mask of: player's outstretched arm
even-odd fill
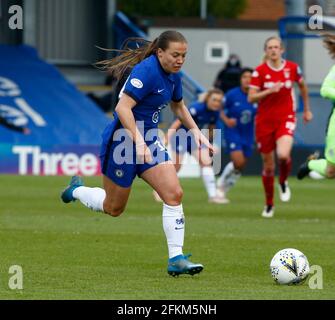
[[[252,87],[250,87],[248,94],[248,102],[251,103],[256,103],[270,94],[278,92],[282,86],[282,84],[281,82],[277,82],[270,88],[260,91],[259,89]]]
[[[221,119],[227,127],[232,128],[236,126],[237,122],[238,121],[234,118],[231,118],[227,117],[223,110],[220,113],[220,117]]]

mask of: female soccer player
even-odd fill
[[[314,171],[318,173],[322,176],[330,179],[335,177],[335,109],[334,107],[329,118],[325,143],[325,159],[318,159],[315,155],[311,155],[305,163],[301,165],[298,171],[297,177],[300,181],[312,171]],[[320,91],[321,96],[327,99],[331,99],[334,105],[335,99],[335,64],[329,72],[322,84]],[[323,41],[325,46],[329,52],[333,59],[335,57],[335,36],[330,34],[325,34]]]
[[[221,175],[217,181],[218,194],[223,198],[226,198],[227,193],[235,184],[240,177],[241,173],[245,166],[248,158],[252,155],[252,149],[254,141],[254,119],[256,111],[256,104],[252,104],[248,102],[248,92],[253,70],[249,68],[245,68],[241,70],[240,79],[240,86],[232,89],[227,92],[225,96],[224,109],[221,113],[221,118],[224,123],[224,134],[226,145],[226,150],[230,155],[231,160],[225,167]]]
[[[70,184],[62,194],[62,200],[67,203],[78,199],[86,206],[96,211],[102,211],[114,217],[119,216],[125,209],[131,189],[132,182],[137,175],[149,184],[159,195],[163,200],[163,226],[167,241],[169,254],[168,271],[169,275],[189,274],[193,275],[202,271],[204,265],[192,263],[184,254],[182,250],[184,239],[184,216],[182,204],[182,198],[183,192],[176,174],[174,166],[169,159],[167,151],[159,139],[157,126],[160,111],[170,102],[172,111],[178,116],[186,127],[192,129],[196,143],[206,145],[209,150],[213,151],[213,147],[205,136],[199,130],[188,111],[183,101],[181,80],[179,72],[185,60],[188,46],[186,40],[183,35],[175,31],[166,31],[152,42],[145,42],[142,38],[143,45],[133,49],[128,48],[120,55],[104,63],[106,67],[120,78],[124,70],[130,66],[134,66],[120,94],[120,99],[115,110],[115,119],[104,131],[100,157],[102,166],[104,188],[92,188],[84,187],[80,177],[73,177]]]
[[[274,183],[275,161],[275,151],[278,159],[279,169],[279,193],[281,201],[286,202],[290,200],[291,194],[287,180],[291,170],[291,151],[293,144],[293,136],[296,125],[295,104],[293,93],[293,84],[297,81],[304,104],[303,118],[306,123],[312,119],[312,114],[310,110],[307,86],[304,81],[299,66],[295,63],[281,58],[284,50],[281,40],[277,37],[271,37],[265,41],[264,48],[266,58],[264,63],[257,67],[253,73],[248,96],[249,102],[253,103],[258,102],[258,109],[256,114],[255,127],[256,140],[258,149],[262,156],[263,166],[262,178],[266,199],[266,204],[261,216],[268,218],[272,217],[274,213]]]
[[[180,170],[184,156],[186,152],[194,156],[200,165],[201,169],[201,174],[208,196],[208,201],[211,203],[225,203],[226,200],[216,196],[216,187],[214,171],[212,165],[212,159],[208,151],[209,151],[206,145],[202,145],[200,149],[194,141],[193,137],[189,133],[185,125],[183,125],[181,120],[176,119],[168,129],[166,141],[171,144],[172,157],[177,173]],[[211,89],[202,97],[203,101],[198,101],[190,104],[189,111],[193,119],[199,128],[203,129],[208,126],[210,140],[213,140],[213,132],[216,123],[219,118],[222,107],[223,93],[220,89]],[[155,194],[155,199],[159,201],[159,199]]]

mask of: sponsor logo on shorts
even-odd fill
[[[123,170],[119,169],[117,169],[115,170],[115,174],[118,178],[122,178],[124,175],[124,174]]]

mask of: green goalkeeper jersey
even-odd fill
[[[332,100],[334,103],[335,101],[335,64],[331,69],[326,77],[323,82],[321,88],[320,93],[322,97]]]

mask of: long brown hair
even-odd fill
[[[209,90],[198,95],[198,102],[205,102],[207,104],[208,101],[213,94],[219,94],[223,96],[224,96],[224,92],[220,89],[216,88],[210,88]]]
[[[169,47],[169,43],[171,42],[188,43],[184,36],[180,33],[176,31],[169,30],[162,33],[155,39],[152,42],[144,39],[135,37],[129,38],[124,42],[121,49],[111,49],[106,51],[118,53],[116,57],[96,63],[96,66],[101,69],[107,71],[119,80],[123,75],[126,70],[133,67],[140,62],[151,55],[156,53],[159,47],[160,49],[165,50]],[[131,43],[136,45],[135,49],[131,47]]]
[[[321,35],[323,38],[323,42],[324,46],[328,51],[332,58],[335,59],[335,35],[328,33],[326,33]]]

